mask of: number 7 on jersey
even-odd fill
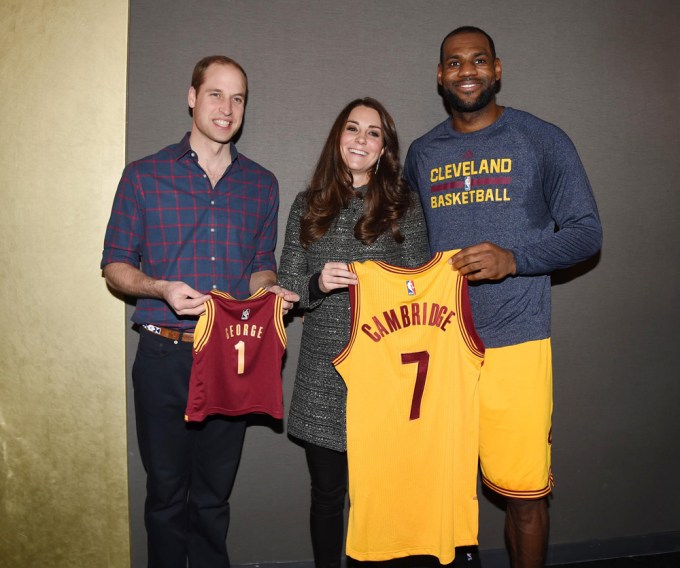
[[[426,380],[429,362],[429,353],[426,351],[418,351],[420,352],[404,353],[401,354],[401,360],[402,364],[408,364],[417,363],[417,367],[416,380],[414,388],[409,420],[414,420],[420,418],[420,408]]]

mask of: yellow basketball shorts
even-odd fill
[[[553,483],[551,469],[552,364],[551,343],[549,338],[500,348],[487,348],[479,382],[480,406],[480,463],[483,483],[505,497],[525,499],[538,499],[550,493]]]

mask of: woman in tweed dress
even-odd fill
[[[299,360],[288,424],[288,433],[303,442],[311,478],[312,493],[310,525],[316,567],[340,567],[344,528],[344,506],[347,487],[347,467],[345,422],[346,386],[330,361],[346,346],[350,333],[350,308],[347,287],[356,283],[356,276],[347,270],[347,263],[354,261],[381,260],[398,266],[417,267],[430,259],[426,229],[420,202],[401,179],[398,139],[393,120],[382,104],[370,97],[350,102],[336,118],[325,144],[308,188],[296,196],[290,212],[278,274],[280,286],[299,294],[305,314]]]

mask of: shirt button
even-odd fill
[[[212,287],[213,289],[217,289],[217,285],[215,284],[213,284]]]
[[[207,175],[205,174],[202,175],[204,176],[202,177],[207,178]]]
[[[211,261],[215,261],[215,257],[213,257],[215,256],[211,257]]]
[[[211,227],[210,231],[213,233],[214,233],[215,229]]]
[[[213,205],[215,204],[214,200],[211,200],[210,204]]]

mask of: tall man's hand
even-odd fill
[[[512,252],[489,242],[484,242],[462,249],[448,261],[457,270],[470,281],[491,280],[501,280],[507,276],[515,274],[516,268],[515,258]]]
[[[205,303],[210,296],[197,291],[184,282],[176,281],[157,280],[146,275],[137,268],[122,262],[115,262],[104,266],[103,273],[107,282],[112,288],[129,296],[140,298],[156,298],[164,300],[178,316],[193,315],[199,315],[205,311]]]
[[[260,288],[264,288],[280,297],[284,299],[283,308],[284,315],[293,307],[293,303],[299,301],[299,295],[281,287],[276,283],[277,279],[276,273],[271,270],[265,270],[251,273],[249,285],[250,293],[253,294]]]
[[[282,297],[284,301],[283,306],[283,311],[284,315],[292,308],[294,303],[299,301],[300,299],[299,295],[282,287],[277,284],[269,287],[268,291],[275,294],[280,297]]]
[[[210,299],[210,295],[204,294],[194,289],[186,283],[179,281],[158,281],[161,288],[163,298],[178,316],[195,316],[199,315],[205,311],[205,302]]]

